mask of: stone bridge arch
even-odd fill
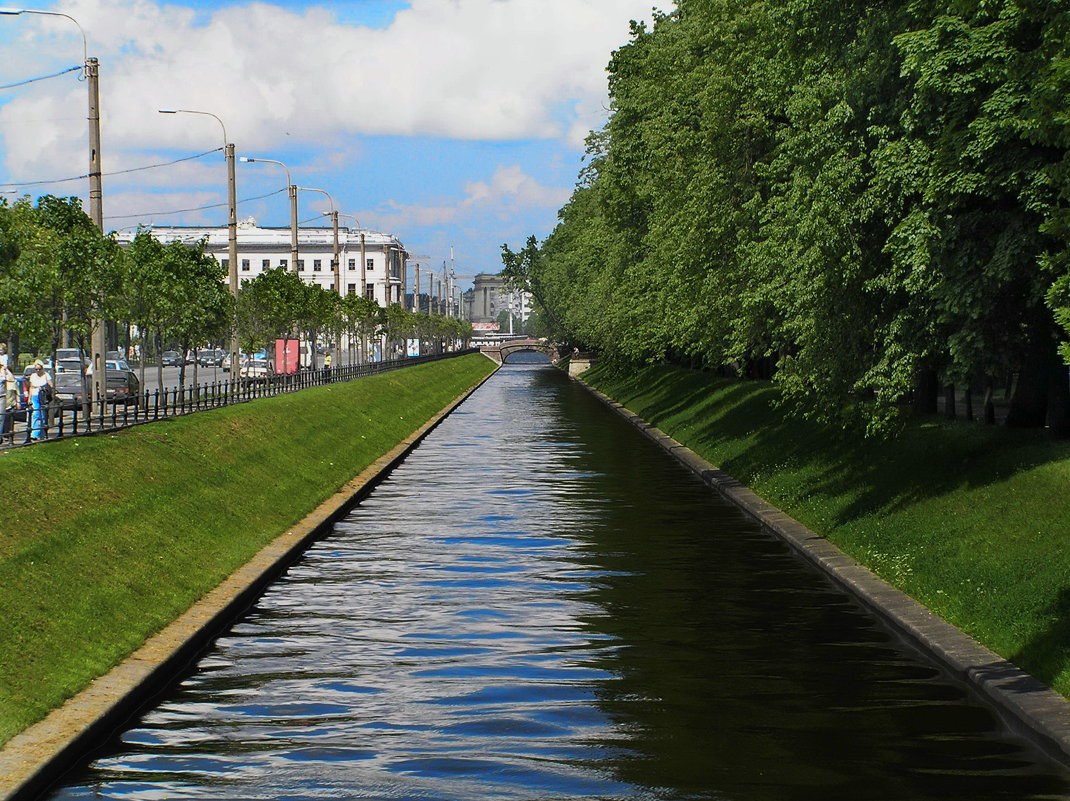
[[[531,339],[512,340],[481,346],[481,351],[499,364],[503,364],[509,356],[515,353],[527,351],[534,351],[546,354],[552,363],[556,363],[563,355],[558,346],[545,340]]]

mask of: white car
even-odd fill
[[[239,377],[251,381],[260,381],[264,380],[270,375],[270,371],[267,359],[251,358],[243,361],[239,369]]]

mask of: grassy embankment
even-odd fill
[[[1043,433],[1005,430],[973,423],[930,420],[912,422],[893,442],[869,441],[796,420],[788,420],[775,408],[776,390],[768,384],[718,379],[707,374],[664,367],[654,367],[620,376],[595,368],[583,379],[706,458],[948,620],[1065,695],[1070,696],[1070,443],[1054,441]]]
[[[115,435],[64,441],[0,453],[0,486],[4,487],[0,534],[0,744],[123,659],[281,533],[493,369],[492,362],[477,354],[139,427]]]

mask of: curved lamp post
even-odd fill
[[[291,252],[291,263],[290,270],[298,272],[299,245],[298,240],[298,187],[292,183],[289,169],[286,164],[278,160],[263,158],[241,157],[238,159],[244,163],[272,163],[280,166],[285,170],[290,204]]]
[[[160,114],[194,114],[212,117],[220,124],[223,133],[224,151],[227,166],[228,184],[228,272],[230,289],[236,303],[239,289],[237,255],[237,224],[235,162],[235,145],[229,142],[224,122],[214,113],[204,111],[183,109],[159,109]],[[237,384],[240,355],[240,344],[236,324],[231,335],[231,382],[233,387]]]

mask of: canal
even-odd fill
[[[375,492],[289,570],[171,692],[51,799],[427,799],[437,801],[508,799],[716,799],[723,801],[1070,799],[1068,778],[1003,731],[993,716],[922,658],[905,649],[873,618],[583,390],[550,366],[509,363],[446,420]]]

